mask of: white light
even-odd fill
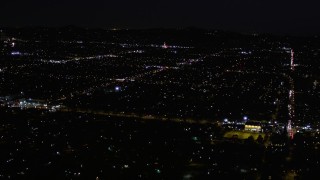
[[[21,55],[21,53],[17,51],[13,51],[12,53],[11,51],[11,55]]]

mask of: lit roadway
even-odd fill
[[[67,112],[74,112],[88,114],[100,115],[104,116],[115,117],[134,118],[137,118],[145,120],[151,120],[170,121],[179,123],[184,122],[182,123],[199,124],[214,124],[215,121],[206,119],[197,120],[189,118],[177,118],[162,116],[146,115],[148,114],[143,115],[136,113],[123,112],[119,112],[92,110],[76,108],[61,108],[56,111]]]
[[[111,79],[110,78],[111,82],[104,82],[98,85],[91,87],[88,88],[84,90],[79,90],[72,93],[70,94],[73,94],[69,96],[78,95],[83,95],[92,93],[95,89],[103,87],[107,87],[113,84],[113,83],[120,82],[126,83],[127,82],[132,82],[137,80],[142,79],[145,77],[158,74],[158,73],[166,71],[172,69],[177,69],[177,67],[165,66],[156,66],[156,69],[153,69],[147,70],[144,72],[136,74],[131,76],[120,78],[115,79]],[[191,59],[186,59],[188,60],[183,59],[183,62],[178,63],[176,64],[180,64],[180,66],[190,66],[199,62],[203,61],[204,58],[206,58],[206,56],[203,56],[203,58]],[[63,96],[55,100],[56,101],[60,101],[70,97]],[[106,55],[102,57],[106,57],[108,55]],[[83,60],[81,59],[75,59],[78,60]],[[84,58],[87,59],[88,59],[88,57]],[[93,58],[95,57],[91,57],[89,58]],[[147,66],[146,69],[148,69]]]

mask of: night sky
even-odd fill
[[[73,25],[87,27],[126,28],[173,28],[194,27],[227,30],[245,32],[263,32],[293,34],[320,34],[320,1],[316,0],[191,0],[103,0],[6,0],[1,2],[0,9],[0,27],[47,26],[58,26]]]

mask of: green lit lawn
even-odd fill
[[[226,132],[224,135],[225,138],[231,138],[234,136],[232,135],[237,135],[238,137],[238,139],[246,139],[250,136],[252,135],[255,140],[257,139],[260,134],[264,139],[265,135],[264,133],[251,132],[243,131],[228,131],[230,132]]]

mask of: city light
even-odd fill
[[[245,179],[295,179],[312,179],[320,162],[317,157],[320,149],[319,97],[319,65],[318,58],[320,46],[316,37],[301,38],[256,34],[242,34],[212,30],[186,29],[147,29],[141,30],[119,29],[113,32],[110,28],[98,29],[68,27],[64,28],[9,28],[1,32],[0,51],[0,134],[0,143],[4,148],[0,162],[0,179],[40,179],[54,173],[54,179],[107,179],[179,179],[183,178],[206,179],[228,179],[238,177]],[[289,46],[297,47],[294,52]]]

